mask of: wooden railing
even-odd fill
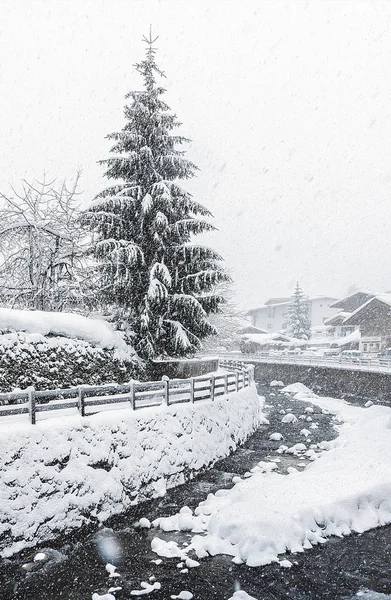
[[[35,424],[40,413],[54,413],[59,410],[78,409],[80,416],[91,415],[101,410],[105,410],[116,404],[120,408],[129,407],[133,410],[164,405],[169,406],[181,403],[192,403],[202,400],[210,400],[214,401],[217,397],[228,394],[249,386],[253,380],[253,365],[240,365],[240,369],[236,369],[231,365],[222,361],[219,366],[227,372],[223,373],[214,373],[199,377],[187,379],[173,379],[149,382],[140,382],[132,381],[123,385],[81,386],[65,389],[38,391],[31,387],[21,391],[0,394],[0,417],[28,414],[31,425]]]

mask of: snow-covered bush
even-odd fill
[[[0,335],[0,392],[8,392],[16,388],[25,388],[32,385],[38,390],[58,388],[66,388],[83,384],[96,385],[111,382],[121,383],[132,378],[139,378],[141,371],[141,364],[135,356],[121,357],[115,348],[102,348],[94,346],[87,341],[71,339],[57,336],[47,337],[40,334],[31,334],[23,332],[15,332]]]

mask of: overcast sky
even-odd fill
[[[184,185],[213,212],[218,231],[206,241],[221,253],[234,278],[241,306],[249,308],[261,304],[270,296],[290,295],[297,279],[308,294],[344,295],[351,285],[382,291],[391,290],[391,164],[390,157],[391,129],[391,2],[378,0],[355,1],[169,0],[92,0],[0,0],[0,189],[6,192],[8,183],[18,184],[21,178],[41,178],[43,173],[61,179],[72,176],[82,167],[82,201],[86,205],[105,184],[98,160],[107,157],[110,144],[104,135],[123,128],[124,94],[140,87],[140,80],[132,65],[144,57],[142,37],[151,27],[159,35],[157,61],[166,74],[167,102],[183,124],[182,133],[193,140],[187,154],[201,169],[196,179]]]

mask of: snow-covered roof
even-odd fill
[[[329,331],[331,327],[328,325],[324,324],[322,325],[312,326],[311,328],[311,332],[316,333],[323,333]]]
[[[344,311],[340,311],[340,312],[325,319],[324,324],[329,326],[334,325],[338,325],[343,323],[345,319],[347,319],[351,314],[350,312]]]
[[[376,301],[379,301],[391,307],[391,293],[384,293],[375,296],[369,299],[346,317],[343,322],[344,324],[348,322],[353,317],[363,309],[372,303]]]
[[[247,326],[241,329],[237,332],[239,335],[252,334],[265,334],[269,333],[265,330],[251,325],[247,325]]]
[[[346,304],[350,305],[349,304],[349,301],[355,297],[357,296],[361,296],[366,297],[366,299],[364,298],[360,306],[370,298],[374,297],[376,294],[371,291],[372,290],[366,289],[362,289],[364,290],[359,290],[349,295],[348,296],[338,300],[331,305],[332,308],[337,308],[346,309]],[[348,308],[352,308],[349,305]]]
[[[255,308],[249,309],[246,314],[248,315],[261,310],[268,309],[276,307],[284,306],[288,306],[291,302],[291,298],[286,299],[280,298],[272,298],[265,302],[265,304]],[[335,301],[337,298],[326,295],[318,295],[316,296],[307,297],[306,300],[310,302],[317,300],[326,299]],[[276,302],[272,302],[272,300],[276,300]]]
[[[289,297],[271,297],[273,298],[269,298],[265,303],[266,306],[278,304],[284,304],[290,301],[292,299]]]
[[[340,347],[347,345],[351,343],[360,341],[361,337],[361,333],[359,329],[358,329],[347,335],[346,336],[336,339],[334,339],[331,343],[336,344]]]
[[[309,302],[316,300],[326,299],[331,300],[337,300],[337,298],[327,295],[314,295],[316,296],[312,296],[308,297],[308,301],[311,301]]]
[[[104,320],[88,318],[77,314],[62,312],[50,312],[40,311],[18,310],[6,308],[0,308],[0,330],[7,331],[11,330],[18,331],[22,331],[33,334],[40,334],[45,336],[50,334],[64,336],[79,339],[104,348],[113,348],[121,352],[128,354],[133,349],[125,343],[122,333],[114,330],[112,326]]]
[[[288,301],[278,303],[270,304],[265,304],[259,307],[251,309],[248,310],[247,315],[261,310],[273,308],[279,306],[285,306],[289,305],[290,300]]]
[[[268,345],[276,343],[283,343],[291,345],[296,345],[298,346],[308,344],[308,340],[304,340],[293,338],[281,333],[275,332],[276,333],[256,334],[245,334],[240,336],[245,340],[251,342],[255,343],[259,345]]]

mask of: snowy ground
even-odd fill
[[[199,559],[208,555],[227,554],[233,557],[233,561],[255,567],[278,561],[282,567],[290,567],[292,562],[279,556],[303,551],[326,541],[329,536],[345,536],[352,532],[362,532],[391,522],[391,409],[385,406],[355,407],[341,400],[318,397],[300,383],[282,389],[279,393],[291,394],[296,399],[310,402],[335,415],[336,422],[341,422],[338,427],[339,435],[335,440],[321,444],[315,450],[307,440],[311,434],[311,407],[303,418],[303,441],[290,448],[283,445],[284,433],[296,417],[285,414],[281,416],[280,430],[273,433],[281,434],[280,451],[302,457],[307,465],[302,472],[292,468],[288,475],[274,472],[278,465],[271,462],[261,462],[248,478],[237,482],[232,489],[218,491],[199,504],[192,515],[186,507],[180,513],[156,521],[154,525],[165,531],[176,530],[192,531],[195,535],[186,549],[180,549],[173,543],[162,540],[157,536],[152,542],[152,549],[161,556],[177,556],[181,559],[194,551]],[[322,450],[321,456],[315,452]]]

